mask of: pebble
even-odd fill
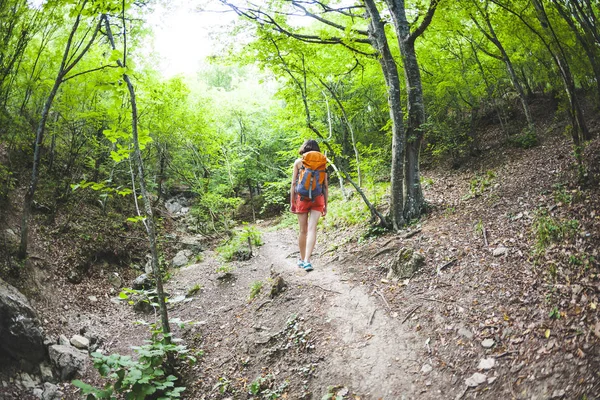
[[[488,358],[484,359],[481,359],[479,365],[478,364],[478,369],[483,370],[488,370],[492,369],[495,365],[495,358]]]
[[[465,384],[469,387],[476,387],[481,384],[487,381],[487,377],[485,374],[479,373],[474,373],[473,375],[465,380]]]
[[[486,339],[481,342],[483,343],[481,343],[484,348],[490,348],[494,346],[495,342],[493,339]]]
[[[424,374],[426,374],[432,371],[433,369],[433,367],[432,366],[428,364],[424,364],[421,369],[421,372]]]

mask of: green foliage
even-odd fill
[[[526,128],[523,132],[510,138],[510,142],[516,147],[524,149],[529,149],[535,147],[538,143],[538,139],[536,134],[534,130]]]
[[[290,180],[281,180],[276,182],[266,182],[263,187],[262,197],[264,202],[261,210],[261,214],[271,210],[279,212],[283,211],[289,203]]]
[[[535,252],[538,254],[544,253],[547,247],[552,244],[574,237],[579,228],[579,222],[576,220],[561,220],[548,214],[548,212],[544,210],[538,210],[533,221],[532,230],[535,240]]]
[[[249,386],[249,394],[256,396],[260,399],[271,400],[281,399],[287,387],[290,384],[286,381],[276,387],[275,384],[275,377],[271,374],[264,376],[260,376],[255,379]]]
[[[185,387],[177,386],[178,378],[170,372],[174,366],[169,364],[172,359],[191,363],[195,363],[196,359],[185,346],[176,344],[177,340],[173,339],[170,335],[163,334],[162,330],[153,327],[151,340],[147,340],[147,345],[132,347],[138,359],[118,354],[106,355],[96,352],[91,354],[94,364],[100,375],[108,380],[104,387],[100,389],[79,380],[72,381],[73,385],[79,387],[87,399],[117,399],[124,395],[126,399],[136,400],[143,400],[148,398],[179,399]]]
[[[196,284],[188,290],[186,296],[188,297],[192,296],[201,290],[204,287],[200,284]]]
[[[232,221],[234,213],[237,208],[243,202],[242,199],[233,197],[227,197],[218,193],[204,193],[199,201],[192,209],[192,214],[197,218],[200,223],[210,223],[213,231],[229,230],[233,223]]]
[[[264,282],[262,281],[253,281],[250,287],[250,291],[249,300],[252,301],[261,291],[264,284]]]
[[[493,171],[489,170],[483,175],[477,174],[470,182],[469,194],[467,194],[462,200],[468,199],[474,197],[481,196],[485,192],[488,187],[490,187],[496,175]]]
[[[0,164],[0,199],[6,198],[11,191],[15,188],[16,181],[14,177],[12,172],[4,165]]]
[[[252,246],[261,246],[263,243],[262,236],[256,227],[247,224],[239,231],[234,233],[233,237],[224,241],[216,250],[225,261],[240,260],[248,260],[252,255]]]
[[[560,312],[558,308],[556,307],[555,307],[550,311],[549,316],[549,318],[552,319],[560,319]]]

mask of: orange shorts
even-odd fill
[[[306,200],[301,199],[299,195],[297,195],[295,203],[295,209],[293,206],[291,210],[292,213],[301,214],[307,213],[312,210],[318,211],[323,213],[325,207],[325,203],[324,196],[325,195],[321,194],[312,201],[309,199],[304,199]]]

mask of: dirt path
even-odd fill
[[[203,262],[182,269],[168,284],[172,296],[181,294],[188,288],[200,282],[203,286],[202,293],[189,305],[175,308],[170,316],[203,321],[201,331],[188,332],[186,339],[201,338],[196,343],[206,351],[200,367],[204,372],[197,377],[200,384],[192,388],[191,398],[217,398],[230,395],[242,399],[248,392],[247,384],[262,375],[272,380],[270,386],[274,390],[284,381],[289,399],[320,398],[328,392],[359,396],[363,399],[379,399],[422,398],[431,382],[421,382],[422,361],[417,360],[416,346],[423,347],[425,340],[403,326],[400,318],[390,313],[384,298],[378,292],[369,293],[367,287],[354,279],[341,277],[337,263],[324,264],[317,256],[314,271],[307,273],[295,266],[295,233],[291,231],[263,231],[264,244],[250,261],[238,263],[229,281],[219,282],[214,272],[218,262],[210,253]],[[271,286],[266,285],[261,296],[248,303],[249,288],[253,282],[280,275],[287,284],[286,290],[271,300],[268,295]],[[305,336],[307,345],[303,347],[295,340]],[[290,329],[290,317],[299,322]]]

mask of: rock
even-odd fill
[[[146,257],[146,262],[144,268],[144,270],[147,275],[151,275],[153,274],[152,261],[152,256],[151,254],[147,254]]]
[[[80,271],[76,268],[71,268],[67,273],[67,279],[70,283],[77,284],[81,283],[83,279],[83,277]]]
[[[7,354],[18,360],[24,360],[33,363],[38,363],[44,359],[45,353],[43,331],[37,316],[26,297],[17,290],[17,289],[0,279],[0,352]]]
[[[489,338],[484,340],[483,340],[481,344],[484,348],[489,348],[493,347],[495,343],[494,339]]]
[[[42,400],[59,400],[63,399],[64,395],[64,393],[59,390],[57,386],[51,383],[45,381],[44,386],[44,390],[42,396]]]
[[[19,379],[19,385],[27,389],[34,389],[40,382],[38,378],[37,377],[33,377],[27,373],[24,372],[20,374]]]
[[[153,308],[152,304],[144,298],[139,297],[131,300],[134,302],[133,307],[134,311],[141,312],[145,314],[149,314],[155,311],[154,306]]]
[[[88,339],[82,336],[78,335],[74,335],[70,340],[70,344],[79,349],[84,350],[88,349],[89,345],[90,344]]]
[[[424,364],[421,369],[421,373],[426,374],[427,374],[433,370],[433,367],[429,364]]]
[[[88,296],[88,298],[90,301],[90,302],[94,303],[98,301],[97,297],[95,296]]]
[[[4,237],[3,237],[8,246],[15,246],[19,244],[20,240],[19,236],[11,229],[9,228],[4,231]]]
[[[504,247],[501,246],[495,249],[494,248],[493,255],[494,257],[498,257],[504,255],[505,255],[508,253],[508,249]]]
[[[486,359],[481,359],[479,364],[477,368],[481,370],[488,370],[492,369],[495,365],[495,358],[484,358]]]
[[[180,242],[180,243],[183,248],[183,249],[187,249],[192,251],[198,253],[203,251],[202,236],[197,235],[199,236],[187,236],[182,238]]]
[[[35,388],[33,391],[33,394],[36,398],[41,399],[42,399],[43,394],[43,390],[39,388]]]
[[[559,399],[564,398],[566,392],[564,391],[566,390],[555,390],[552,394],[552,395],[551,399]]]
[[[111,285],[116,288],[118,289],[122,287],[123,285],[123,280],[117,273],[113,273],[109,275],[108,279]]]
[[[487,383],[490,384],[491,384],[497,380],[497,377],[491,377],[487,379]]]
[[[51,366],[46,362],[44,362],[39,365],[41,380],[47,382],[54,382],[55,380]]]
[[[458,329],[458,334],[467,338],[471,340],[473,339],[473,333],[469,330],[466,328],[462,327]]]
[[[165,207],[169,213],[173,214],[177,214],[178,213],[182,210],[183,206],[179,201],[181,200],[178,198],[173,198],[166,201],[165,202]]]
[[[423,266],[425,262],[424,256],[410,248],[404,248],[399,251],[395,255],[386,279],[404,279],[409,278]]]
[[[465,380],[465,384],[469,387],[476,387],[481,384],[487,381],[487,376],[484,374],[478,373],[474,373],[473,375]]]
[[[185,249],[180,251],[179,251],[173,259],[172,261],[172,265],[177,268],[178,267],[186,266],[189,262],[189,256],[190,258],[193,254],[194,253],[190,250]]]
[[[143,274],[139,276],[132,282],[132,288],[136,290],[142,290],[149,289],[153,287],[154,287],[154,280],[147,274]]]
[[[284,280],[281,276],[277,276],[274,280],[271,288],[270,295],[271,300],[273,298],[283,291],[287,286],[286,282]]]
[[[88,355],[72,346],[58,345],[52,345],[49,349],[50,360],[56,369],[59,375],[60,381],[66,381],[71,379],[79,373],[83,373],[85,369],[85,362]]]
[[[58,344],[67,346],[70,345],[70,342],[68,338],[64,335],[60,335],[58,340]]]

